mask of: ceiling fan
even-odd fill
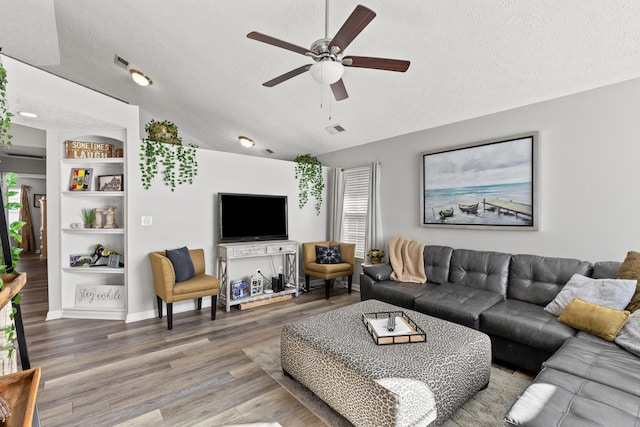
[[[254,31],[247,34],[248,38],[298,53],[310,57],[315,63],[301,66],[264,83],[263,86],[272,87],[305,72],[310,71],[314,79],[322,84],[329,84],[337,102],[348,98],[348,94],[342,78],[344,66],[365,68],[401,72],[405,72],[410,65],[410,61],[393,59],[357,56],[344,56],[344,51],[355,38],[376,16],[375,12],[361,5],[357,6],[332,39],[327,36],[328,30],[328,0],[326,0],[325,38],[314,41],[309,49]]]

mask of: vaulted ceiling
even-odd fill
[[[378,15],[346,49],[346,54],[411,60],[411,65],[406,73],[347,67],[343,77],[350,98],[338,102],[306,73],[271,88],[261,86],[267,80],[311,62],[308,57],[246,38],[248,32],[257,31],[306,48],[325,35],[325,0],[108,0],[0,0],[0,45],[4,54],[135,105],[159,118],[175,122],[183,132],[198,140],[202,148],[284,159],[304,153],[316,155],[558,97],[630,79],[640,77],[640,2],[633,0],[393,0],[361,0],[362,4]],[[328,37],[332,37],[358,4],[354,1],[329,0]],[[145,89],[134,84],[126,70],[113,63],[116,54],[129,62],[129,67],[139,69],[154,81]],[[43,105],[45,116],[32,120],[16,117],[14,122],[42,129],[59,119]],[[250,149],[239,146],[237,136],[247,135],[257,143]],[[347,131],[333,135],[324,128],[340,124]]]

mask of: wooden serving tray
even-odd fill
[[[0,376],[0,390],[11,411],[11,415],[5,423],[0,423],[0,425],[13,427],[16,426],[28,427],[32,425],[32,422],[41,372],[40,367],[30,369],[7,375]]]

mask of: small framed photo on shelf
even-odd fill
[[[91,188],[91,181],[93,177],[93,168],[72,168],[70,176],[69,189],[71,191],[89,191]]]
[[[123,191],[123,174],[118,174],[114,175],[102,175],[98,176],[98,191]]]
[[[120,255],[118,254],[109,254],[108,257],[108,262],[107,266],[111,268],[119,268],[120,260]]]
[[[41,203],[42,199],[47,195],[44,194],[34,194],[34,208],[41,208]]]

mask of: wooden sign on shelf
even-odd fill
[[[113,157],[114,149],[114,144],[108,143],[85,142],[79,141],[67,140],[65,143],[65,158],[109,158]]]
[[[79,284],[76,285],[75,300],[75,305],[79,307],[120,308],[124,308],[124,286],[120,285],[103,285]]]

